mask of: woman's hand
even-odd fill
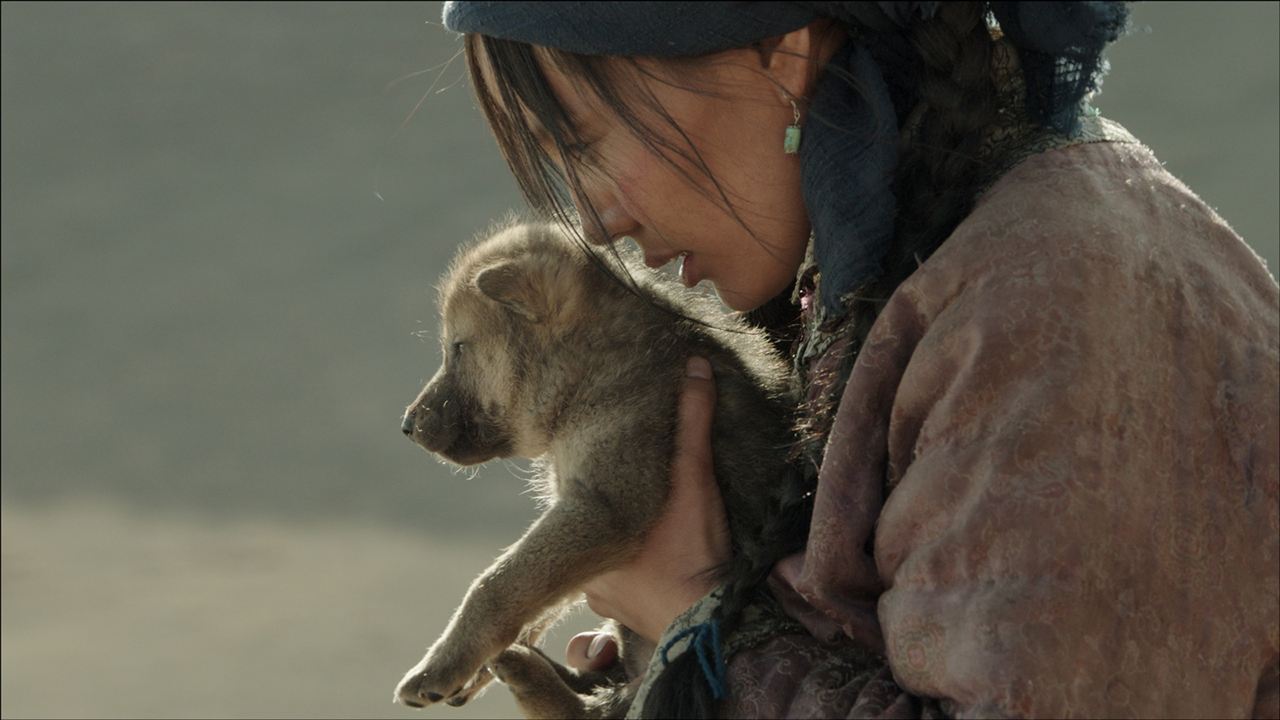
[[[716,398],[710,365],[704,358],[690,358],[677,408],[677,428],[672,466],[672,489],[664,512],[646,539],[638,556],[625,566],[596,578],[585,587],[588,606],[597,614],[617,620],[655,644],[674,619],[713,589],[716,583],[703,572],[731,559],[730,536],[723,502],[715,480],[710,439]],[[583,633],[570,640],[567,652],[568,664],[582,671],[607,667],[617,656],[610,640],[597,639],[597,633]]]

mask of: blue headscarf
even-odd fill
[[[896,203],[891,186],[898,159],[898,129],[915,102],[912,60],[903,29],[936,13],[938,2],[753,2],[700,0],[692,2],[478,2],[446,1],[442,20],[450,31],[480,34],[589,55],[672,57],[702,55],[745,46],[762,39],[785,34],[821,18],[830,18],[868,30],[844,45],[831,60],[828,71],[823,74],[810,101],[800,151],[804,199],[814,234],[814,254],[822,276],[819,299],[828,318],[841,313],[841,297],[882,273],[882,263],[894,237]],[[1081,101],[1095,86],[1106,66],[1101,56],[1104,46],[1124,32],[1129,10],[1123,2],[1063,2],[991,2],[990,7],[1006,37],[1020,50],[1030,120],[1070,135],[1077,129]]]

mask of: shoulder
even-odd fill
[[[917,435],[931,416],[934,430],[943,434],[996,432],[987,420],[1028,411],[1057,412],[1056,406],[1103,402],[1120,388],[1134,389],[1135,377],[1154,383],[1143,392],[1154,399],[1181,385],[1183,392],[1212,393],[1225,382],[1260,397],[1274,395],[1274,364],[1280,356],[1280,290],[1260,259],[1225,222],[1139,144],[1092,143],[1047,152],[1028,158],[995,184],[945,243],[892,295],[871,330],[853,369],[844,399],[855,400],[849,413],[873,416],[891,427],[891,476],[899,476],[915,455]]]
[[[1021,291],[1034,295],[1086,293],[1080,300],[1091,303],[1116,302],[1162,290],[1166,295],[1196,288],[1205,303],[1216,293],[1224,293],[1230,302],[1256,310],[1275,305],[1276,283],[1263,262],[1215,211],[1165,169],[1148,148],[1135,141],[1086,143],[1036,154],[1011,169],[980,198],[972,213],[898,291],[927,315],[936,315],[957,298],[994,294],[993,299]]]

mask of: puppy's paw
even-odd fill
[[[447,701],[452,705],[462,705],[484,682],[467,682],[476,677],[479,668],[467,664],[443,661],[436,653],[430,653],[403,677],[396,689],[393,699],[409,707],[421,708],[442,701]]]
[[[509,647],[489,663],[496,678],[508,686],[523,714],[528,718],[546,718],[587,717],[587,709],[583,698],[573,691],[565,682],[550,660],[532,648],[519,644]]]
[[[495,676],[487,665],[468,681],[462,690],[445,702],[452,707],[459,707],[466,704],[470,700],[482,694]]]
[[[559,681],[558,675],[543,656],[526,646],[517,644],[510,647],[490,662],[489,666],[496,678],[514,690],[521,687]]]

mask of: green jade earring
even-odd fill
[[[785,129],[784,140],[784,153],[790,155],[798,153],[801,139],[800,114],[795,102],[792,99],[791,103],[794,115],[794,123]]]

